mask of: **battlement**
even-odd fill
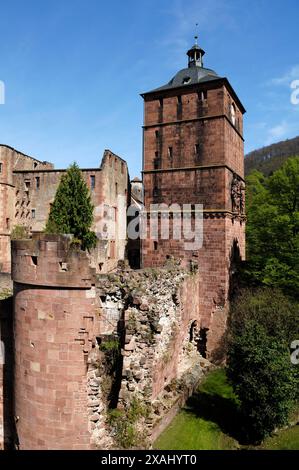
[[[94,284],[95,269],[91,268],[89,262],[86,252],[77,249],[72,246],[72,235],[53,235],[41,233],[33,235],[32,239],[12,241],[12,277],[15,282],[25,284],[42,286],[90,289],[92,284]]]

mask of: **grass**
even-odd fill
[[[238,407],[238,401],[233,392],[232,388],[228,383],[224,369],[219,369],[209,374],[193,396],[189,399],[184,409],[180,411],[163,433],[159,437],[154,444],[154,449],[169,450],[228,450],[245,448],[249,448],[248,446],[242,446],[242,435],[240,431],[242,427],[239,420]],[[276,435],[265,440],[261,446],[255,447],[249,447],[252,449],[265,449],[294,450],[299,449],[299,425],[295,427],[281,431]]]
[[[215,423],[190,415],[189,413],[184,410],[178,414],[164,433],[162,433],[154,445],[154,449],[167,450],[210,450],[233,449],[235,448],[235,444],[234,440],[225,435],[220,431]]]
[[[294,426],[294,427],[281,431],[276,435],[272,437],[266,439],[263,444],[260,448],[266,450],[299,450],[299,425]]]
[[[0,290],[0,300],[4,300],[12,296],[12,290],[7,288]]]

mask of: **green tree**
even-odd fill
[[[274,286],[284,289],[289,295],[298,296],[299,292],[299,157],[294,157],[287,160],[284,165],[271,176],[267,178],[257,171],[252,172],[247,179],[247,215],[248,219],[246,231],[248,265],[246,269],[249,276],[253,280],[269,286]]]
[[[93,222],[93,207],[89,190],[82,177],[81,171],[76,163],[73,163],[62,176],[53,202],[45,229],[47,233],[54,233],[73,234],[75,238],[80,244],[83,249],[90,249],[96,245],[96,234],[90,228]]]
[[[240,401],[240,407],[246,428],[248,439],[252,442],[259,442],[276,428],[287,424],[292,410],[298,398],[299,380],[298,366],[292,364],[290,358],[290,345],[293,340],[298,338],[299,330],[299,324],[298,305],[276,289],[264,288],[253,292],[249,290],[242,290],[232,305],[228,333],[228,376]]]

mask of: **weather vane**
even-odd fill
[[[196,25],[196,33],[194,37],[195,39],[195,44],[197,45],[198,44],[197,40],[198,42],[198,36],[197,31],[198,27],[198,23],[196,23],[195,27]]]

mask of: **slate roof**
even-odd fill
[[[217,74],[214,70],[198,66],[191,67],[185,68],[181,70],[166,84],[160,87],[145,93],[144,94],[160,91],[162,91],[187,85],[192,85],[201,83],[221,78]]]

